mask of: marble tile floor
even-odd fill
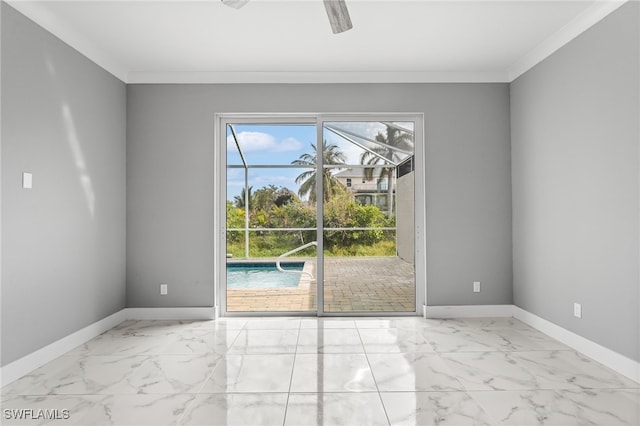
[[[214,321],[127,321],[2,389],[2,425],[58,424],[71,425],[517,425],[640,425],[640,384],[624,377],[518,321],[508,318],[428,320],[418,317],[389,318],[225,318]],[[33,419],[15,419],[19,414]]]

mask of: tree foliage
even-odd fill
[[[260,228],[249,233],[250,257],[273,257],[317,239],[316,209],[308,203],[302,201],[291,191],[286,188],[269,185],[255,191],[253,206],[249,212],[249,228]],[[372,205],[363,205],[354,200],[353,195],[345,191],[331,197],[324,205],[324,214],[323,223],[325,228],[349,228],[336,230],[326,230],[324,237],[325,250],[328,254],[345,255],[395,255],[395,236],[393,232],[380,229],[350,229],[354,228],[375,228],[394,227],[395,217],[389,218],[377,207]],[[227,228],[243,229],[247,212],[227,201]],[[244,231],[228,231],[226,241],[236,249],[228,249],[236,256],[244,257]],[[284,228],[311,228],[310,230],[284,231],[269,231]],[[299,255],[315,255],[315,248],[311,248]]]
[[[312,143],[313,153],[305,153],[291,164],[311,168],[298,175],[295,181],[300,185],[298,195],[287,188],[270,185],[254,190],[252,186],[235,197],[233,202],[227,202],[227,229],[242,229],[239,231],[227,231],[227,250],[235,256],[243,257],[245,253],[244,227],[248,216],[249,236],[249,257],[274,257],[317,239],[316,188],[316,167],[318,151]],[[395,255],[395,233],[382,228],[394,228],[396,217],[384,213],[376,205],[364,205],[354,200],[354,196],[333,174],[334,168],[323,168],[323,223],[325,230],[323,238],[325,254],[345,256],[352,255]],[[337,146],[323,141],[322,152],[324,164],[333,165],[345,165],[346,158]],[[395,128],[387,126],[387,135],[380,134],[375,138],[381,142],[386,141],[401,146],[408,141]],[[370,157],[365,155],[361,157],[362,164],[377,165],[380,158],[369,153]],[[316,249],[312,247],[298,255],[314,255]],[[380,155],[394,156],[395,152],[380,152]],[[372,176],[374,168],[367,168],[365,172]],[[392,170],[383,169],[383,173],[388,173],[391,177]],[[271,231],[290,228],[295,231]],[[300,197],[308,197],[308,201],[302,201]]]
[[[248,196],[249,204],[253,204],[253,196],[252,191],[253,187],[249,186],[246,192],[244,187],[240,194],[235,196],[234,199],[234,203],[237,208],[244,209],[247,207],[245,205],[246,201],[246,194],[248,191]]]
[[[325,204],[324,215],[324,228],[381,228],[393,226],[391,222],[386,216],[378,207],[371,205],[363,205],[355,201],[350,194],[344,194],[340,196],[332,198],[329,202]],[[362,230],[364,229],[346,230],[341,229],[337,230],[326,230],[324,242],[329,249],[357,244],[368,245],[374,244],[385,239],[385,231],[381,229],[374,229]]]
[[[227,201],[226,206],[226,220],[227,228],[236,229],[240,228],[244,228],[245,224],[245,210],[234,206],[231,201]],[[227,242],[237,242],[241,241],[242,237],[242,233],[235,231],[227,231]]]
[[[296,178],[295,182],[301,185],[298,193],[300,197],[308,196],[309,201],[316,202],[316,168],[318,152],[315,144],[311,144],[313,150],[312,154],[306,153],[301,155],[299,159],[292,162],[295,165],[314,167],[314,169],[303,172]],[[329,168],[323,168],[322,173],[323,173],[324,201],[328,201],[333,195],[345,191],[344,185],[333,174],[333,169]],[[346,158],[337,145],[329,144],[324,140],[322,146],[322,153],[323,163],[327,165],[341,165],[345,164]]]

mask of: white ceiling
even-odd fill
[[[223,5],[219,0],[127,1],[68,1],[50,0],[44,1],[6,0],[14,7],[124,81],[131,83],[174,82],[411,82],[434,81],[510,81],[620,6],[625,1],[539,0],[464,1],[400,0],[346,0],[354,29],[335,36],[331,31],[322,0],[252,0],[244,8],[237,10]]]

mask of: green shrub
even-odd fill
[[[379,228],[395,226],[395,216],[388,218],[378,207],[371,205],[363,205],[355,201],[351,193],[341,192],[333,196],[324,206],[324,215],[323,222],[325,228],[346,228],[347,230],[326,230],[324,237],[325,256],[396,256],[395,232],[381,229],[353,230],[349,228]],[[315,228],[317,224],[315,207],[303,202],[296,196],[285,188],[277,188],[272,185],[255,191],[253,198],[253,207],[249,213],[249,228],[265,228],[269,229],[288,228]],[[249,232],[249,257],[276,257],[304,244],[316,240],[316,231],[277,231],[262,230]],[[244,231],[227,231],[227,253],[239,258],[245,257],[245,238]],[[227,228],[244,228],[246,211],[228,200],[226,208]],[[315,256],[317,248],[311,247],[293,256]]]

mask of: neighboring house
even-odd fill
[[[353,193],[356,200],[362,204],[367,205],[374,205],[386,212],[388,209],[388,182],[386,178],[380,178],[374,175],[371,179],[367,179],[364,174],[364,169],[360,168],[348,168],[334,175],[349,191]],[[392,183],[392,190],[395,194],[395,176]]]

